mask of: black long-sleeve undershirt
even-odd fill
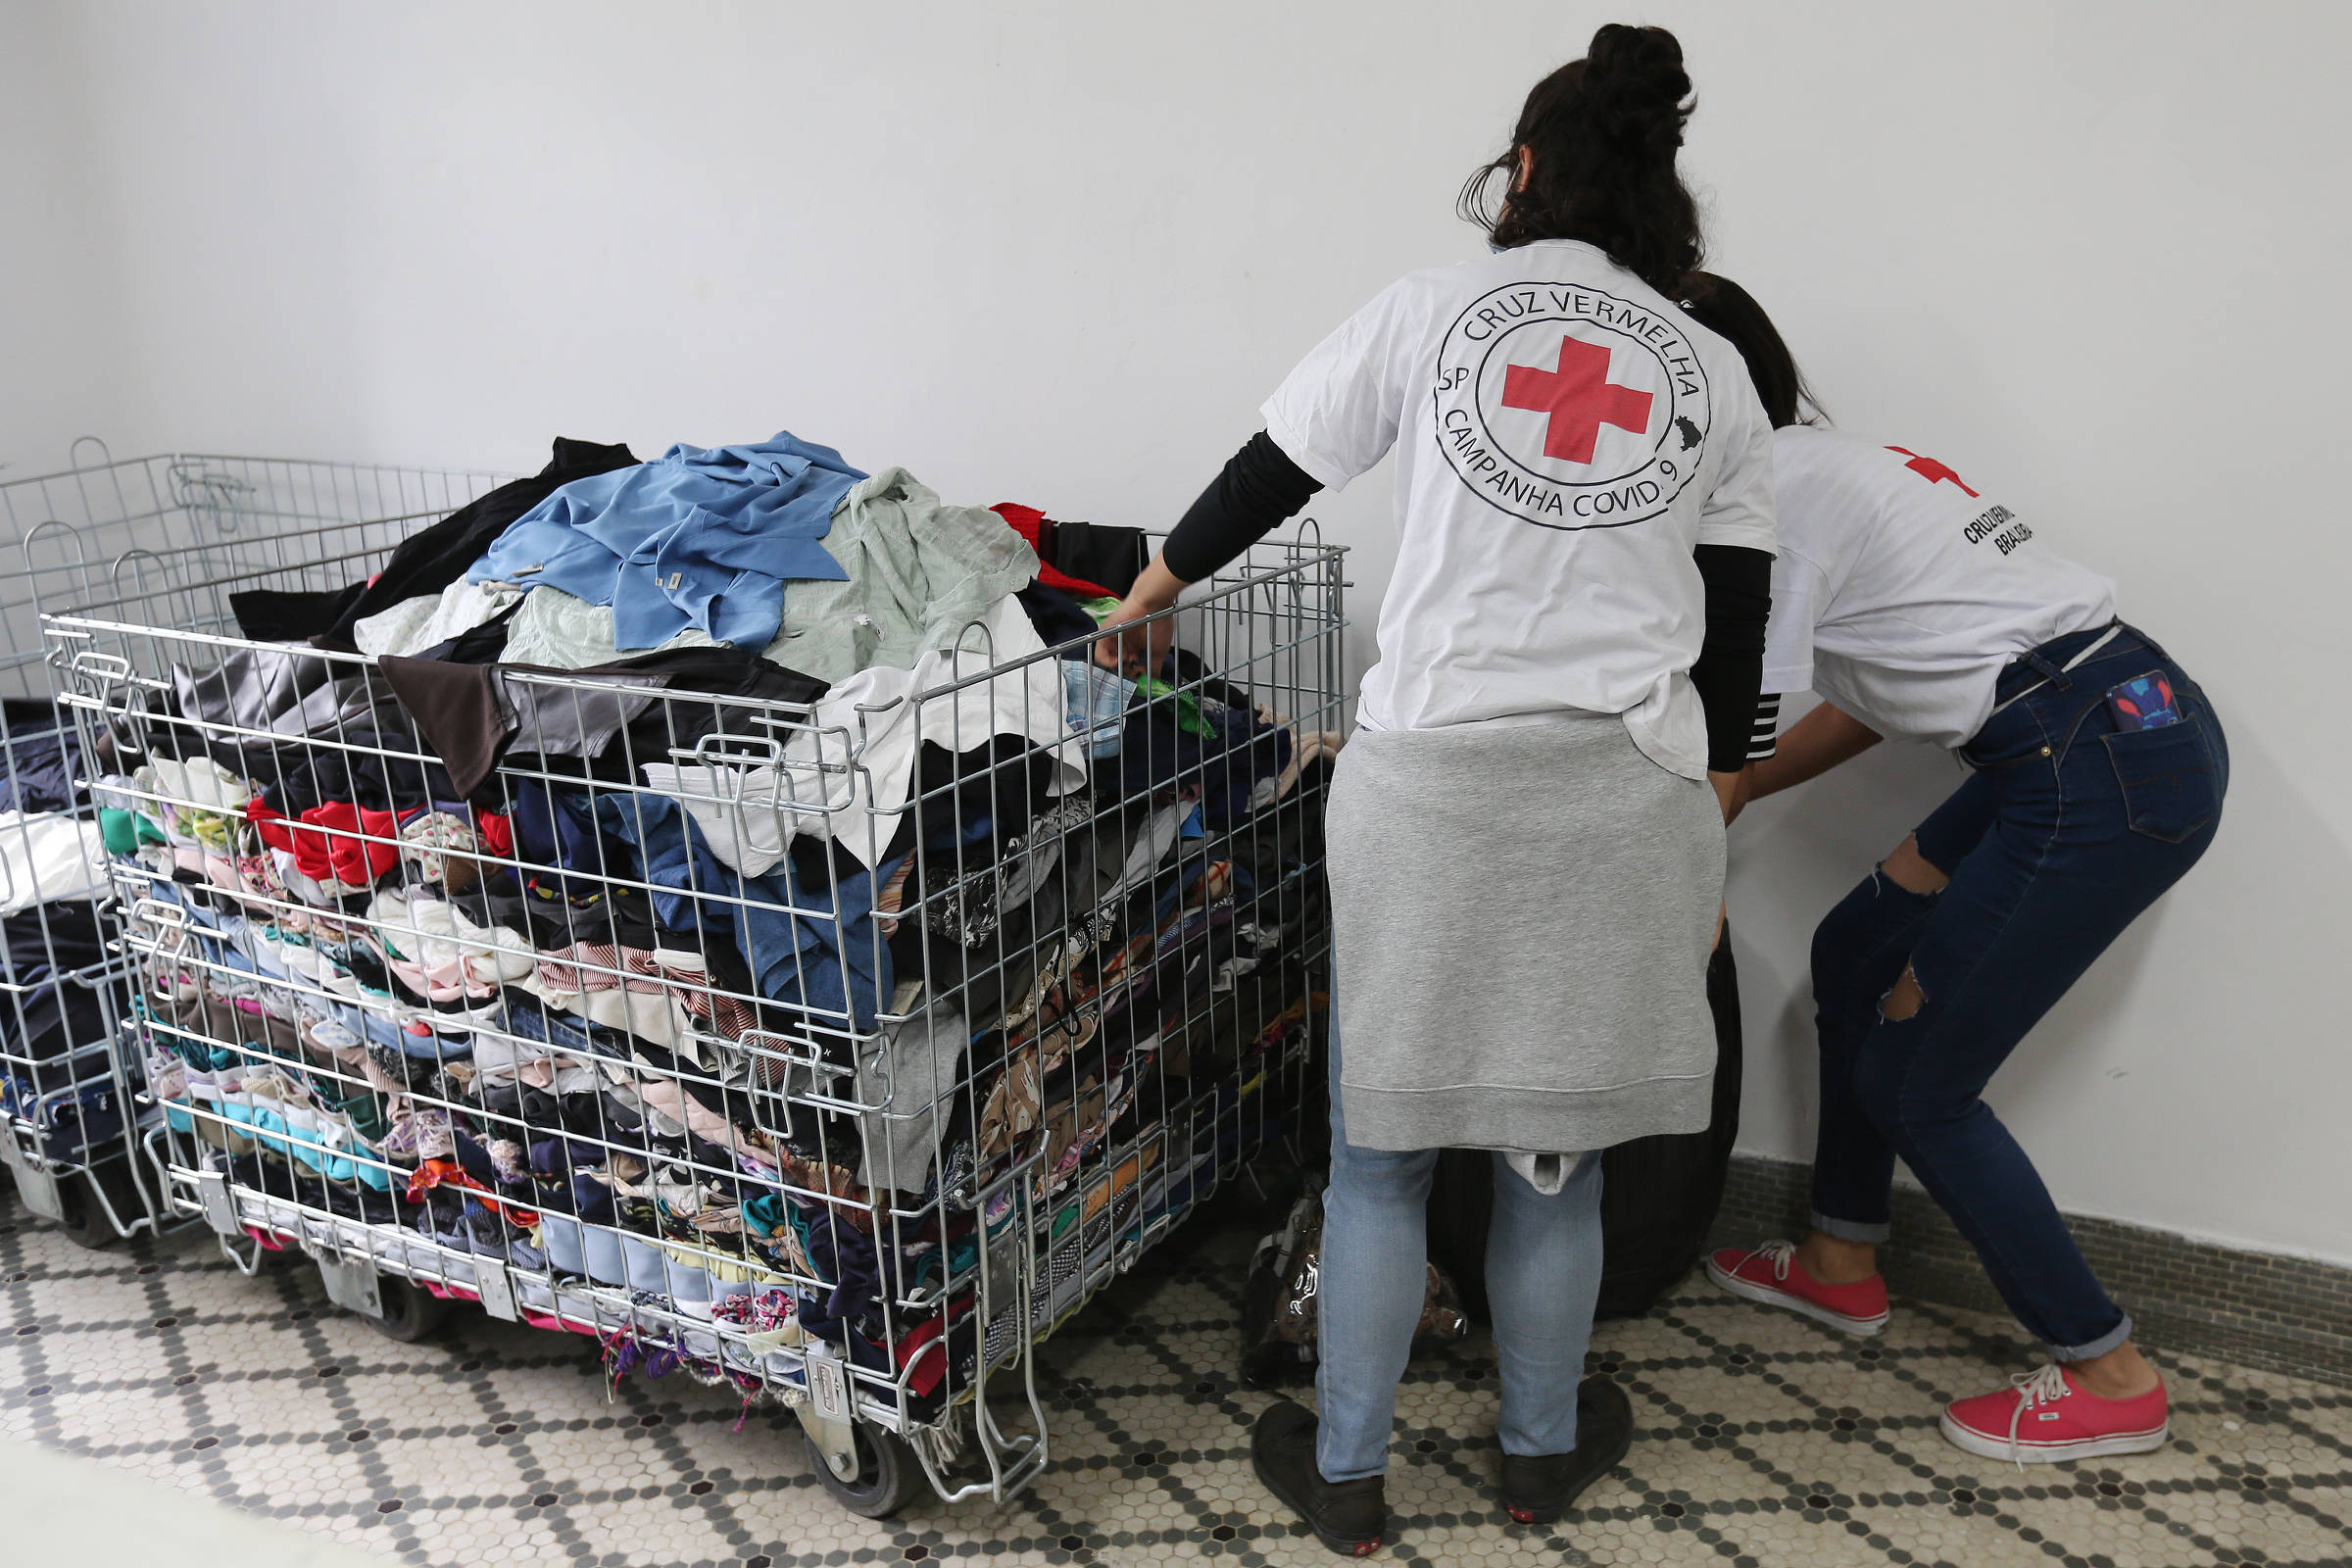
[[[1737,772],[1746,764],[1756,718],[1771,596],[1772,553],[1754,548],[1700,544],[1693,553],[1705,589],[1705,628],[1699,657],[1690,672],[1706,713],[1709,769],[1718,772]]]
[[[1742,547],[1699,545],[1693,554],[1705,588],[1706,626],[1700,656],[1690,673],[1706,712],[1709,768],[1735,772],[1745,764],[1755,722],[1770,601],[1771,553]],[[1242,447],[1195,502],[1168,537],[1161,554],[1169,571],[1185,582],[1204,580],[1294,514],[1321,488],[1262,430]]]
[[[1262,429],[1246,443],[1193,504],[1167,539],[1161,555],[1169,571],[1186,583],[1203,580],[1243,554],[1284,520],[1297,514],[1320,487]]]

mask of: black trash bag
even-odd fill
[[[1247,1386],[1262,1389],[1298,1385],[1311,1381],[1317,1359],[1319,1258],[1323,1212],[1319,1193],[1299,1198],[1282,1229],[1263,1238],[1253,1254],[1245,1292],[1242,1378]],[[1415,1332],[1414,1350],[1461,1340],[1469,1331],[1469,1319],[1446,1272],[1434,1260],[1429,1266],[1423,1311]]]
[[[1645,1138],[1611,1147],[1603,1152],[1604,1265],[1595,1316],[1605,1318],[1639,1316],[1682,1280],[1698,1258],[1720,1206],[1738,1124],[1742,1069],[1742,1041],[1736,971],[1727,929],[1708,965],[1707,993],[1719,1043],[1711,1124],[1704,1132]],[[1483,1151],[1449,1150],[1441,1155],[1429,1205],[1429,1253],[1459,1283],[1461,1298],[1473,1317],[1490,1317],[1484,1269],[1493,1201],[1491,1155]]]

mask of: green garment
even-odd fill
[[[1200,710],[1197,697],[1192,692],[1178,689],[1153,677],[1146,676],[1137,681],[1137,692],[1151,700],[1169,699],[1176,710],[1176,722],[1180,730],[1199,737],[1213,737],[1215,733]]]
[[[782,634],[762,652],[775,662],[832,684],[872,665],[911,668],[923,653],[952,647],[969,622],[982,617],[998,601],[1034,581],[1040,564],[1032,547],[997,514],[984,508],[949,506],[903,468],[890,467],[857,484],[837,507],[822,546],[848,573],[847,581],[794,580],[785,584]]]
[[[100,808],[98,816],[102,839],[109,854],[116,856],[133,856],[141,843],[164,844],[169,842],[160,825],[151,818],[128,809],[113,808]]]

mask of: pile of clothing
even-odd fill
[[[976,1280],[1014,1244],[1038,1249],[1037,1329],[1239,1149],[1281,1125],[1257,1097],[1266,1064],[1304,1040],[1319,1006],[1321,788],[1337,737],[1302,733],[1186,653],[1142,682],[1096,664],[1092,638],[1150,556],[1140,530],[1053,521],[1029,507],[953,507],[898,467],[867,474],[793,435],[636,462],[625,449],[559,440],[551,464],[409,538],[367,579],[333,591],[254,590],[231,601],[249,644],[175,678],[117,736],[116,770],[98,781],[98,830],[110,855],[144,871],[141,995],[153,1086],[176,1128],[239,1182],[535,1271],[604,1283],[719,1325],[789,1299],[793,1324],[926,1394],[1022,1331],[1009,1308],[978,1323]]]
[[[104,1052],[108,1016],[101,991],[105,945],[93,899],[105,888],[107,858],[90,808],[79,737],[72,714],[42,699],[0,700],[0,1118],[33,1127],[44,1156],[68,1160],[122,1133],[123,1108]]]

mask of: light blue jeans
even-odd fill
[[[1424,1301],[1427,1258],[1426,1206],[1440,1151],[1389,1152],[1354,1148],[1347,1140],[1340,1089],[1340,1046],[1335,1030],[1330,1051],[1332,1157],[1319,1267],[1318,1468],[1326,1481],[1339,1482],[1385,1474],[1397,1391]],[[1528,1456],[1569,1452],[1577,1444],[1577,1399],[1602,1269],[1601,1160],[1595,1152],[1584,1157],[1556,1195],[1540,1195],[1495,1152],[1494,1213],[1487,1253],[1487,1276],[1501,1388],[1499,1434],[1504,1452]]]

